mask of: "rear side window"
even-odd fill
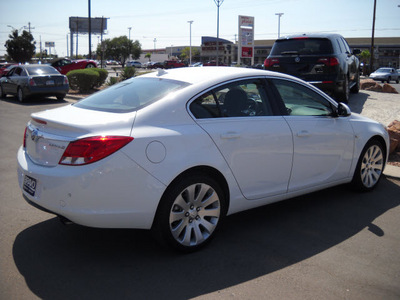
[[[267,98],[267,96],[263,82],[259,79],[249,79],[235,82],[218,87],[200,96],[190,104],[190,109],[193,115],[198,119],[224,117],[244,117],[267,116],[273,115],[272,108]]]
[[[333,54],[333,50],[332,45],[330,40],[322,38],[310,38],[301,38],[282,40],[278,40],[275,42],[270,55],[324,55]]]
[[[188,83],[177,81],[158,78],[143,78],[137,77],[120,83],[100,92],[88,97],[75,104],[76,107],[87,109],[110,112],[123,113],[129,112],[137,110],[158,100],[177,90],[189,85]]]
[[[27,71],[29,74],[30,75],[41,75],[46,74],[55,75],[59,75],[59,72],[55,69],[53,67],[42,65],[44,66],[27,67]]]

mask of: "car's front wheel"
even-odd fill
[[[385,163],[385,152],[383,147],[381,143],[377,140],[370,140],[366,145],[361,153],[355,172],[353,178],[352,183],[356,189],[363,191],[367,191],[372,190],[376,186],[380,179],[382,175]]]
[[[17,91],[17,95],[18,101],[22,103],[23,102],[25,101],[25,96],[23,91],[21,87],[19,87]]]
[[[200,174],[193,174],[178,181],[169,188],[161,200],[154,222],[153,228],[153,232],[158,240],[162,243],[184,252],[192,252],[206,245],[213,237],[225,214],[225,197],[219,184],[213,179]]]
[[[86,68],[95,68],[95,65],[91,63],[90,63],[86,65]]]

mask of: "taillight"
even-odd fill
[[[26,127],[24,132],[23,143],[23,147],[25,150],[26,146],[26,141],[27,131],[27,127]]]
[[[330,57],[326,58],[322,58],[318,59],[318,63],[322,63],[327,66],[334,66],[339,65],[339,60],[335,57]]]
[[[29,81],[29,85],[32,86],[36,86],[36,84],[33,78],[30,78]]]
[[[264,64],[265,68],[268,68],[273,66],[274,65],[279,65],[279,59],[277,58],[267,58],[266,60],[265,58]]]
[[[69,84],[68,79],[65,75],[64,80],[64,85],[68,85]]]
[[[110,155],[123,147],[133,140],[133,137],[115,136],[98,136],[96,137],[92,137],[81,139],[76,141],[70,142],[62,157],[59,162],[59,164],[64,165],[84,165],[92,163],[100,160]]]

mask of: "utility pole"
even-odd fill
[[[92,58],[91,43],[91,2],[92,1],[88,0],[88,22],[89,44],[89,54],[88,58],[90,59]]]
[[[375,27],[376,9],[376,0],[374,0],[373,20],[372,29],[371,49],[370,62],[370,72],[373,72],[374,56],[374,35]]]
[[[278,38],[280,38],[280,20],[282,15],[284,15],[284,13],[276,13],[274,14],[278,16]]]

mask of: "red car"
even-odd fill
[[[13,63],[1,63],[0,66],[0,77],[1,77],[7,74],[11,67],[17,64]]]
[[[54,61],[51,65],[51,66],[57,69],[61,74],[65,75],[70,71],[78,69],[92,68],[96,68],[97,66],[96,62],[92,60],[83,59],[81,60],[72,60],[64,58]]]
[[[185,64],[179,61],[169,60],[171,61],[165,61],[164,64],[164,68],[167,69],[174,68],[185,67]]]

